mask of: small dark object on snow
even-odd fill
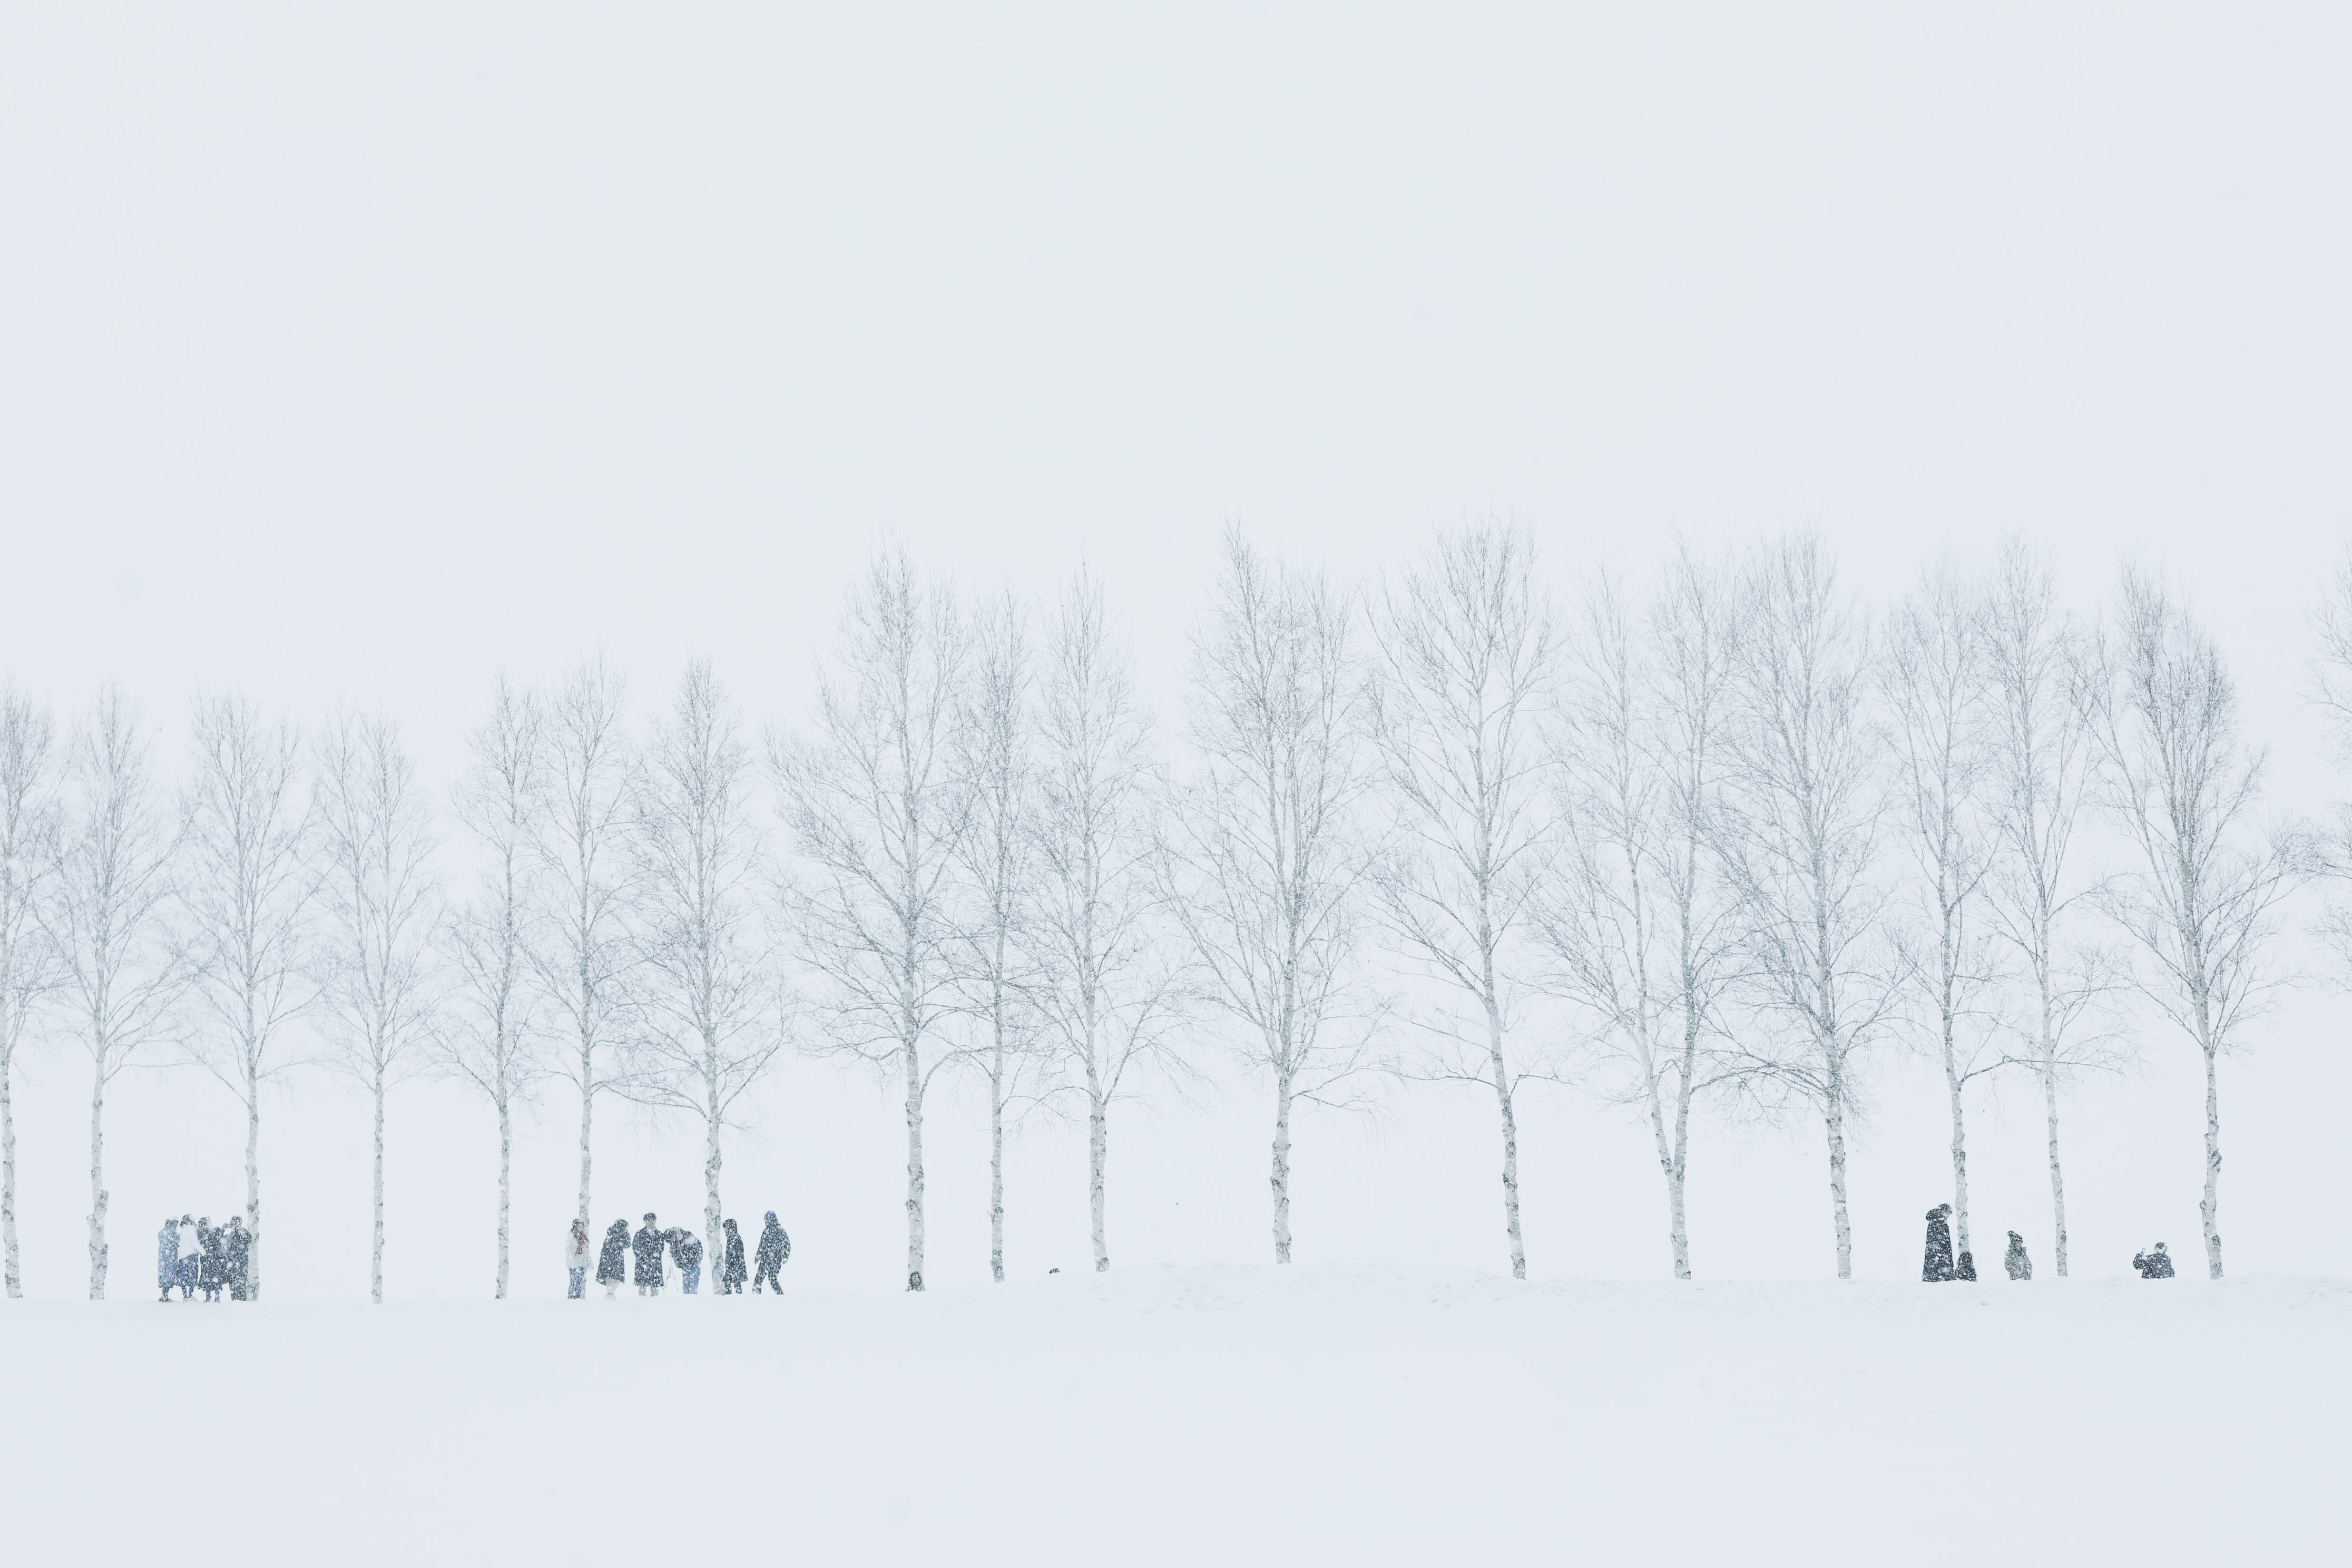
[[[1048,1269],[1049,1275],[1058,1274],[1060,1271],[1057,1266]]]
[[[647,1213],[643,1226],[631,1241],[635,1256],[634,1282],[641,1295],[656,1294],[665,1282],[664,1254],[667,1234],[656,1227],[655,1215]]]
[[[2032,1266],[2023,1239],[2019,1232],[2008,1231],[2009,1244],[2004,1261],[2009,1278],[2013,1280],[2031,1280],[2032,1274]]]
[[[725,1234],[723,1257],[719,1278],[719,1293],[740,1294],[748,1275],[743,1245],[736,1220],[730,1218],[722,1222]]]
[[[2169,1258],[2166,1244],[2158,1242],[2151,1253],[2136,1255],[2132,1264],[2143,1279],[2168,1279],[2176,1277],[2173,1263]]]
[[[1927,1212],[1927,1227],[1922,1279],[1924,1282],[1948,1282],[1956,1279],[1951,1239],[1947,1218],[1952,1212],[1950,1205],[1941,1205]]]
[[[922,1274],[919,1271],[909,1271],[908,1289],[910,1292],[919,1292],[924,1289]]]
[[[756,1249],[752,1271],[752,1288],[755,1293],[761,1290],[763,1283],[772,1291],[781,1295],[781,1285],[777,1276],[778,1269],[790,1258],[791,1247],[788,1235],[781,1226],[773,1210],[766,1212],[764,1226]]]
[[[1971,1251],[1962,1250],[1959,1254],[1955,1274],[1957,1279],[1973,1282],[1978,1279]]]
[[[625,1219],[616,1219],[607,1230],[601,1248],[595,1278],[597,1283],[614,1287],[625,1282],[625,1260],[629,1244],[629,1230]]]

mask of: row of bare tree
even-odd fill
[[[390,718],[339,714],[307,739],[236,697],[199,699],[175,798],[127,700],[110,689],[65,740],[28,695],[0,692],[0,1208],[9,1294],[16,1296],[13,1054],[35,1026],[79,1044],[91,1061],[89,1293],[106,1288],[105,1091],[134,1060],[184,1060],[209,1070],[245,1107],[247,1225],[261,1237],[260,1090],[299,1065],[325,1064],[366,1087],[375,1113],[373,1299],[383,1299],[384,1098],[404,1075],[429,1067],[475,1084],[497,1112],[500,1143],[498,1293],[506,1294],[512,1112],[546,1079],[568,1080],[580,1102],[578,1218],[589,1219],[595,1103],[607,1093],[678,1115],[703,1133],[706,1246],[720,1250],[722,1133],[789,1047],[870,1063],[904,1092],[908,1288],[924,1279],[926,1100],[942,1071],[971,1072],[989,1105],[992,1270],[1003,1279],[1003,1140],[1024,1110],[1058,1100],[1085,1114],[1095,1265],[1109,1267],[1106,1189],[1112,1107],[1229,1052],[1273,1095],[1273,1249],[1290,1259],[1292,1121],[1302,1106],[1353,1107],[1384,1083],[1456,1081],[1495,1096],[1509,1263],[1523,1278],[1517,1132],[1523,1088],[1575,1078],[1636,1110],[1654,1136],[1676,1277],[1692,1274],[1685,1199],[1695,1107],[1819,1117],[1826,1142],[1838,1273],[1850,1273],[1845,1140],[1874,1058],[1908,1046],[1937,1064],[1948,1089],[1958,1247],[1969,1251],[1967,1091],[1995,1072],[2030,1074],[2044,1104],[2057,1270],[2067,1271],[2061,1090],[2120,1055],[2118,1021],[2135,996],[2186,1032],[2206,1068],[2204,1245],[2220,1276],[2218,1062],[2274,985],[2282,898],[2330,859],[2312,836],[2254,821],[2261,772],[2220,652],[2160,580],[2127,570],[2103,616],[2067,613],[2044,560],[2014,540],[1980,568],[1937,564],[1893,608],[1871,615],[1807,535],[1717,559],[1678,548],[1638,598],[1605,572],[1555,610],[1528,529],[1491,521],[1444,531],[1412,567],[1357,593],[1228,536],[1213,596],[1194,628],[1180,742],[1167,758],[1099,584],[1082,571],[1050,604],[967,596],[887,550],[852,589],[807,721],[754,742],[707,663],[640,731],[618,674],[592,660],[544,692],[498,685],[443,829]],[[2321,616],[2323,670],[2352,671],[2352,614]]]

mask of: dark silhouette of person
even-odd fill
[[[1948,1282],[1956,1279],[1952,1243],[1948,1219],[1953,1210],[1948,1203],[1933,1208],[1927,1215],[1927,1226],[1922,1279],[1926,1282]]]

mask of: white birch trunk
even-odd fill
[[[13,1115],[13,1064],[0,1064],[0,1249],[5,1249],[5,1282],[7,1300],[21,1300],[22,1290],[15,1204],[16,1187],[16,1142]]]
[[[1826,1105],[1825,1119],[1830,1163],[1831,1186],[1833,1203],[1838,1275],[1839,1279],[1852,1279],[1851,1237],[1846,1184],[1846,1154],[1844,1138],[1842,1079],[1832,1077]]]
[[[1001,1021],[998,1027],[991,1076],[990,1135],[991,1141],[991,1260],[993,1280],[1001,1285],[1005,1279],[1003,1229],[1003,1089],[1005,1066]]]
[[[383,1300],[383,1268],[384,1239],[383,1169],[385,1080],[380,1068],[374,1074],[373,1083],[373,1139],[372,1263],[371,1275],[372,1302],[381,1305]]]
[[[723,1272],[723,1216],[720,1198],[722,1106],[719,1103],[718,1086],[715,1079],[710,1087],[710,1101],[706,1121],[705,1182],[706,1262],[711,1265],[713,1274]]]
[[[1277,1075],[1276,1133],[1273,1147],[1271,1184],[1274,1202],[1274,1239],[1277,1265],[1287,1265],[1291,1260],[1290,1192],[1290,1122],[1292,1101],[1292,1083],[1288,1073]]]
[[[2067,1277],[2068,1240],[2063,1186],[2060,1162],[2056,1070],[2053,1055],[2045,1049],[2042,1076],[2045,1098],[2048,1162],[2053,1207],[2054,1254],[2057,1278]]]
[[[1106,1210],[1107,1110],[1095,1073],[1089,1071],[1089,1196],[1092,1241],[1097,1272],[1106,1272],[1109,1266],[1107,1247]]]
[[[2205,1073],[2206,1150],[2204,1190],[2200,1208],[2210,1278],[2216,1279],[2223,1278],[2221,1242],[2218,1230],[2218,1183],[2222,1159],[2219,1145],[2219,1131],[2216,1049],[2208,1043],[2203,1051]]]
[[[583,1045],[581,1053],[582,1105],[579,1148],[580,1168],[576,1216],[583,1226],[590,1225],[591,1188],[593,1167],[592,1149],[593,1079],[593,1045]]]
[[[1972,1254],[1969,1234],[1962,1081],[1956,1060],[1953,1022],[1948,1013],[1943,1026],[1943,1066],[1948,1086],[1948,1107],[1951,1124],[1950,1151],[1955,1193],[1955,1234],[1957,1253]]]
[[[95,1073],[90,1115],[90,1182],[92,1205],[89,1230],[89,1300],[104,1300],[108,1261],[106,1236],[108,1196],[102,1179],[102,1105],[106,1079],[102,1067]]]
[[[495,1299],[502,1300],[508,1297],[509,1279],[511,1126],[509,1103],[502,1094],[497,1104],[499,1131],[499,1156],[497,1283]]]
[[[258,1173],[258,1080],[248,1075],[247,1088],[248,1120],[246,1154],[247,1224],[250,1236],[247,1257],[248,1300],[260,1300],[262,1239]]]
[[[922,1077],[918,1048],[910,1044],[905,1047],[906,1110],[908,1138],[907,1192],[908,1241],[908,1290],[923,1290],[926,1233],[924,1205],[925,1183],[922,1147]]]

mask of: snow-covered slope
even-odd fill
[[[1446,1270],[1149,1269],[907,1296],[386,1306],[14,1303],[0,1312],[0,1559],[12,1563],[732,1562],[1128,1563],[2319,1562],[2341,1560],[2329,1510],[2347,1458],[2344,1411],[2352,1405],[2352,1285],[2307,1279],[2040,1281],[2028,1285],[1534,1283]]]

